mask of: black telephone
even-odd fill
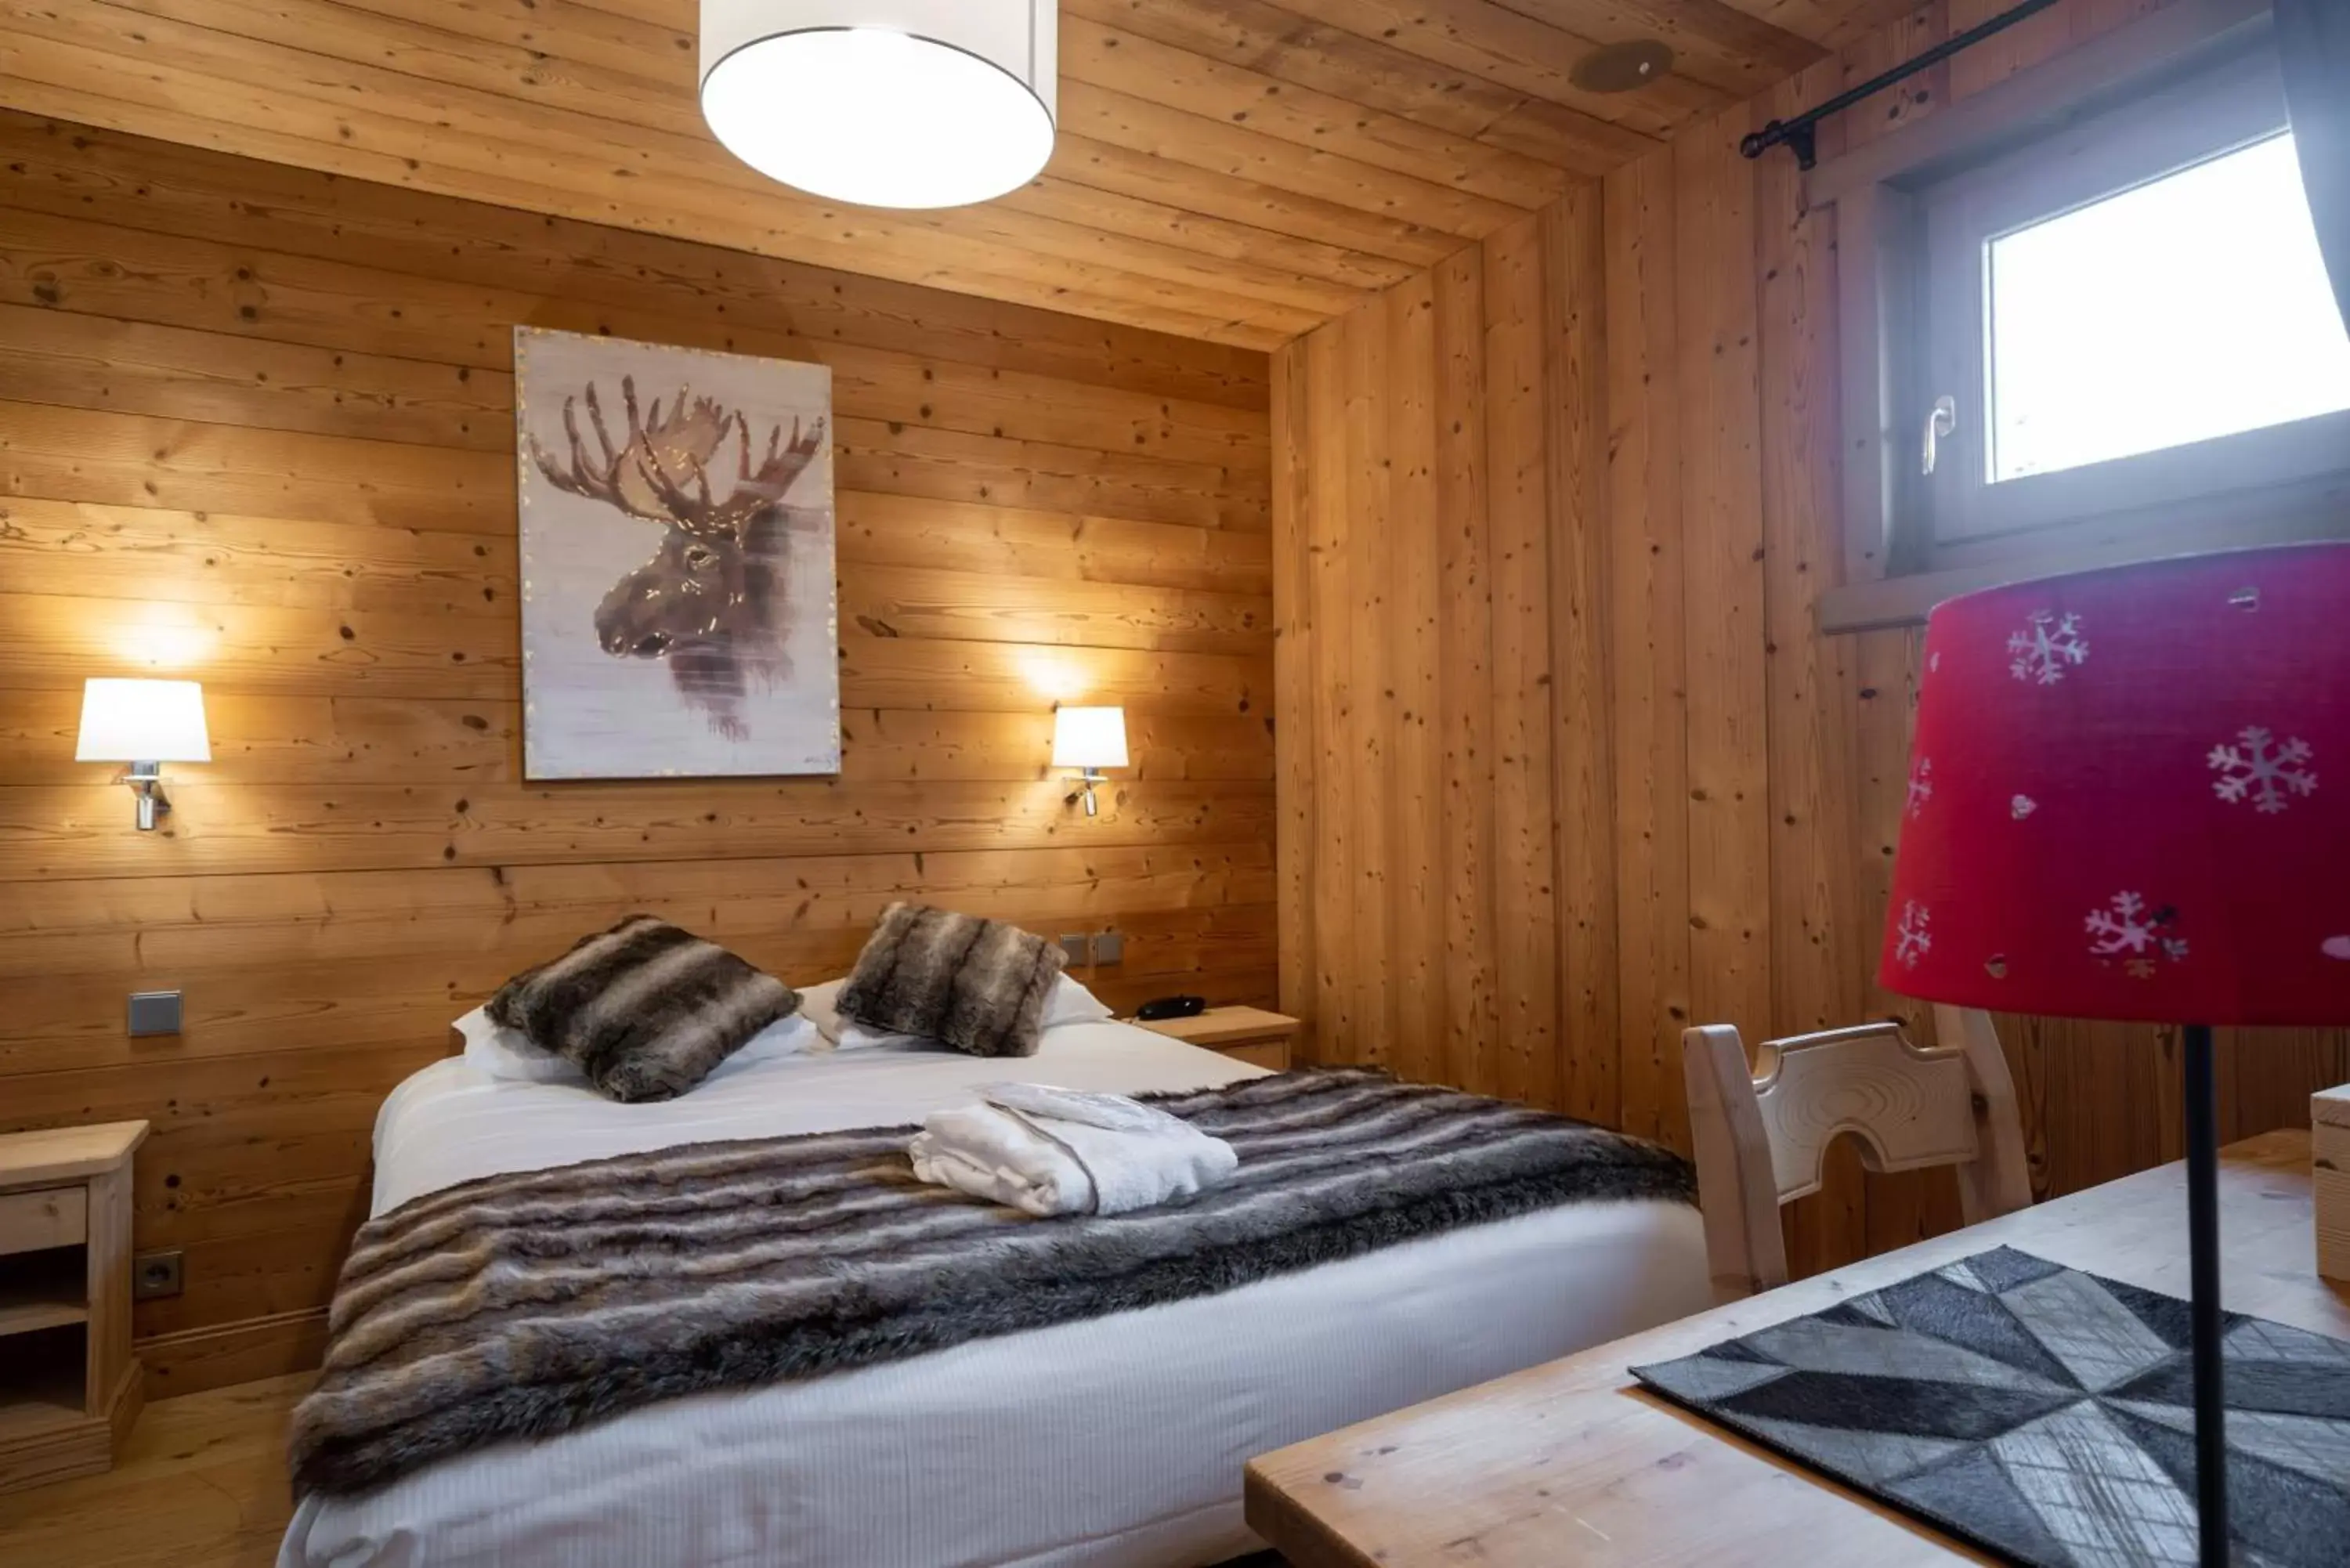
[[[1137,1008],[1134,1016],[1138,1022],[1152,1022],[1195,1016],[1206,1011],[1206,1000],[1199,995],[1180,994],[1146,1001]]]

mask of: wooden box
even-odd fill
[[[2315,1221],[2318,1272],[2327,1278],[2350,1284],[2350,1085],[2316,1094],[2313,1099]]]

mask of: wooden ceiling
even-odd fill
[[[984,207],[926,213],[879,212],[808,199],[753,174],[710,138],[696,106],[695,0],[0,0],[0,104],[40,114],[546,213],[576,217],[1243,346],[1271,348],[1651,147],[1682,125],[1784,78],[1908,0],[1061,0],[1060,129],[1055,159],[1032,185]],[[1679,56],[1671,75],[1630,95],[1596,96],[1572,85],[1572,67],[1598,44],[1661,37]]]

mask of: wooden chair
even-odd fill
[[[1912,1044],[1897,1023],[1883,1023],[1784,1038],[1762,1044],[1752,1069],[1737,1029],[1725,1025],[1692,1027],[1684,1032],[1684,1063],[1711,1274],[1721,1299],[1732,1299],[1785,1283],[1790,1277],[1778,1209],[1822,1188],[1825,1151],[1847,1133],[1859,1140],[1866,1169],[1890,1172],[1955,1165],[1963,1212],[1970,1225],[2028,1206],[2032,1200],[2028,1164],[2012,1080],[1988,1012],[1937,1006],[1936,1025],[1944,1044],[1929,1049]]]

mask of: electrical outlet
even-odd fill
[[[150,1300],[178,1296],[182,1293],[184,1282],[182,1251],[173,1250],[140,1254],[134,1258],[132,1294],[135,1300]]]
[[[1089,935],[1083,933],[1064,933],[1058,939],[1058,943],[1065,952],[1068,967],[1083,967],[1092,963]]]
[[[1113,965],[1122,963],[1124,941],[1123,933],[1114,930],[1103,930],[1093,934],[1092,940],[1094,961],[1097,965]]]

